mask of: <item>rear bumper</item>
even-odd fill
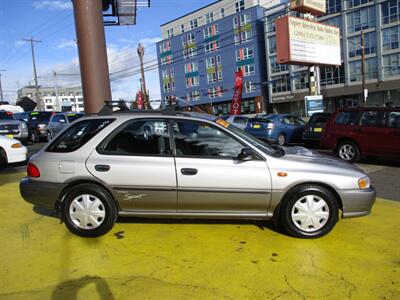
[[[65,186],[65,184],[56,183],[50,182],[46,182],[32,181],[30,178],[26,177],[21,180],[20,185],[20,192],[24,200],[32,204],[49,209],[55,209],[58,200],[61,193]]]
[[[341,197],[343,205],[343,218],[346,218],[364,216],[370,214],[371,210],[376,198],[376,193],[375,189],[371,187],[371,188],[363,190],[352,190],[338,191],[340,197]]]

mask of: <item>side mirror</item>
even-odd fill
[[[252,148],[243,148],[238,156],[237,155],[238,160],[245,161],[249,161],[253,159],[254,151]]]

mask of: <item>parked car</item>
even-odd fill
[[[21,144],[21,142],[15,139],[0,135],[0,168],[4,167],[8,164],[23,162],[27,160],[27,148]]]
[[[305,145],[314,145],[319,146],[320,144],[321,136],[325,128],[326,123],[330,117],[331,113],[314,113],[310,118],[307,124],[303,133],[303,141]]]
[[[13,113],[8,111],[0,111],[0,135],[4,135],[10,138],[14,138],[17,139],[23,143],[27,143],[29,134],[27,125],[23,122],[18,120],[14,117]]]
[[[50,119],[48,127],[49,133],[49,137],[50,139],[56,136],[56,135],[67,127],[74,121],[82,117],[84,114],[80,113],[70,112],[61,112],[63,113],[58,113],[53,115]]]
[[[29,140],[34,143],[41,141],[47,141],[48,137],[48,124],[53,112],[37,111],[30,112],[16,113],[15,116],[18,119],[26,123],[28,127],[29,131]]]
[[[330,117],[326,125],[325,131],[321,140],[321,145],[326,148],[333,149],[338,156],[342,159],[349,162],[357,162],[362,156],[366,156],[398,159],[400,156],[400,108],[378,107],[359,107],[355,108],[339,109]]]
[[[249,120],[245,130],[249,133],[260,139],[265,141],[272,142],[282,145],[294,143],[302,143],[302,134],[304,130],[305,126],[305,122],[303,120],[296,116],[288,114],[272,114],[270,115],[259,115]]]
[[[232,115],[223,119],[225,120],[231,124],[243,130],[246,128],[248,121],[250,118],[246,116],[238,115]]]
[[[20,192],[25,200],[35,205],[57,210],[69,230],[77,235],[89,237],[99,236],[111,230],[118,216],[197,218],[218,218],[275,219],[291,235],[304,238],[315,238],[327,234],[337,222],[340,209],[344,218],[368,215],[375,200],[375,191],[370,185],[370,178],[357,167],[330,156],[325,156],[302,147],[283,148],[276,145],[268,145],[223,120],[207,115],[188,113],[153,113],[115,114],[83,117],[75,122],[30,159],[27,169],[28,176],[20,182]],[[150,131],[144,130],[145,126],[157,129]]]

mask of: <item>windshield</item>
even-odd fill
[[[240,129],[221,119],[219,119],[215,121],[215,122],[227,128],[234,133],[250,144],[254,146],[261,151],[269,155],[276,157],[280,157],[284,155],[285,153],[283,149],[277,146],[272,146],[267,144],[251,135],[244,131]]]
[[[33,112],[32,111],[31,116],[32,121],[48,122],[49,121],[52,114],[51,112]]]
[[[0,114],[0,120],[15,120],[15,119],[12,113],[11,112],[7,112],[1,111]]]
[[[73,114],[67,114],[68,121],[71,123],[72,122],[82,117],[84,115],[82,114],[75,114],[71,113]]]

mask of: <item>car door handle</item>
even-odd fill
[[[181,173],[184,175],[192,176],[197,174],[198,172],[198,170],[193,168],[183,168],[182,170],[181,168]]]
[[[106,172],[110,170],[110,166],[108,165],[95,165],[95,170],[99,172]]]

